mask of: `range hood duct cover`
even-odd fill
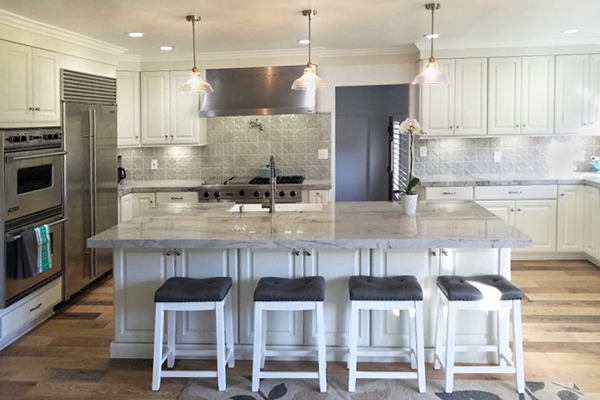
[[[303,73],[305,66],[262,67],[226,69],[210,69],[206,71],[206,80],[214,87],[214,93],[205,93],[200,112],[200,117],[233,116],[298,114],[315,113],[316,91],[298,91],[290,89],[294,80]]]

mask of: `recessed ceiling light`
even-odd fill
[[[164,51],[169,51],[173,49],[173,47],[168,45],[162,45],[164,46],[160,46],[160,49]]]
[[[145,35],[141,32],[130,32],[127,34],[131,37],[135,37],[136,38],[144,36]]]
[[[299,42],[297,43],[304,44],[309,44],[310,42],[310,40],[308,39],[302,39],[297,41]]]
[[[422,36],[428,39],[436,39],[441,35],[437,34],[427,34]]]
[[[571,34],[576,33],[580,30],[576,29],[570,29],[562,31],[563,34]]]

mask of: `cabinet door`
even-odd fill
[[[139,72],[117,72],[117,92],[118,114],[117,125],[118,123],[118,147],[140,146],[140,76]]]
[[[234,332],[237,332],[237,249],[175,249],[176,261],[176,276],[200,279],[215,277],[232,277],[234,284],[228,295],[233,306],[234,316]],[[207,312],[184,312],[178,313],[177,324],[177,343],[203,344],[211,344],[216,343],[215,330],[215,312],[205,311]]]
[[[304,251],[305,276],[324,276],[326,283],[326,292],[324,305],[325,319],[326,342],[328,346],[348,346],[349,316],[348,277],[355,275],[369,275],[369,250],[351,249],[353,250],[326,250]],[[312,345],[317,345],[315,312],[305,312],[305,344]],[[368,311],[360,314],[359,346],[369,346],[369,330],[370,320]]]
[[[299,278],[303,276],[302,257],[301,253],[296,254],[291,250],[249,249],[240,249],[239,286],[240,300],[239,304],[240,328],[240,344],[253,344],[254,314],[254,307],[253,294],[260,277],[273,276],[287,278]],[[302,345],[304,341],[303,334],[303,311],[296,312],[268,312],[267,339],[267,344],[274,345]]]
[[[590,55],[568,55],[566,56],[556,56],[556,90],[555,133],[575,133],[581,128],[587,125],[589,117],[588,87],[589,83],[590,59]]]
[[[474,135],[479,136],[487,134],[487,58],[477,58],[473,59],[457,59],[455,63],[455,134],[463,136],[466,135]]]
[[[114,273],[114,282],[115,342],[134,343],[152,343],[154,334],[154,316],[155,312],[153,299],[154,293],[168,278],[174,276],[174,257],[173,250],[157,249],[116,249],[115,254]]]
[[[120,200],[120,218],[119,222],[125,222],[129,220],[133,217],[133,194],[127,194],[129,195],[122,196]]]
[[[203,94],[183,93],[178,93],[179,87],[187,81],[190,75],[189,71],[172,71],[170,74],[170,89],[171,129],[170,127],[171,137],[171,143],[176,144],[200,144],[200,119],[199,115],[200,103]]]
[[[60,79],[58,61],[59,54],[37,49],[33,49],[32,53],[33,91],[33,103],[32,105],[35,109],[33,116],[34,121],[42,122],[46,122],[50,124],[60,124]]]
[[[599,210],[600,204],[600,190],[594,187],[584,186],[584,237],[583,248],[585,253],[593,257],[598,258],[600,252],[599,239],[600,238],[599,231],[600,214]]]
[[[141,72],[141,116],[142,144],[154,145],[161,144],[168,144],[170,135],[170,91],[169,72]]]
[[[521,57],[505,57],[503,58],[489,58],[489,110],[488,133],[491,135],[506,134],[519,134],[521,121]]]
[[[522,92],[521,133],[526,134],[554,133],[554,105],[555,95],[554,91],[555,69],[555,63],[554,56],[538,56],[534,57],[522,57]]]
[[[137,216],[145,212],[154,206],[156,201],[155,198],[156,198],[155,193],[133,193],[133,217]]]
[[[32,53],[31,48],[7,42],[0,42],[0,83],[0,122],[29,122],[33,120],[32,77]]]
[[[403,275],[411,275],[416,276],[423,289],[425,302],[436,298],[437,291],[435,278],[439,273],[439,252],[427,249],[411,250],[385,249],[374,249],[372,259],[372,276],[389,277]],[[371,345],[378,347],[409,347],[409,329],[407,312],[400,313],[391,311],[372,311]],[[435,315],[432,311],[434,307],[424,307],[424,323],[426,327],[435,326]],[[434,346],[435,337],[431,333],[435,330],[426,329],[425,346],[430,347]]]
[[[592,125],[600,123],[600,55],[596,54],[590,56],[590,92],[591,96],[590,101],[589,124]]]
[[[559,185],[558,210],[557,245],[557,251],[562,252],[579,252],[583,250],[583,231],[584,197],[583,186],[577,185],[571,186]]]
[[[515,226],[524,233],[533,239],[533,247],[516,249],[514,251],[525,252],[552,252],[556,251],[557,206],[557,200],[524,200],[515,202],[517,211],[515,221]]]
[[[440,70],[447,74],[450,79],[450,84],[426,84],[420,86],[421,99],[420,106],[420,120],[424,131],[430,136],[454,136],[454,89],[455,85],[454,80],[454,60],[437,60],[438,66]]]
[[[505,221],[511,225],[515,225],[515,206],[516,208],[515,201],[509,201],[477,201],[477,203]]]

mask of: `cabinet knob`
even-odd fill
[[[310,251],[305,251],[305,255],[307,256],[311,256],[312,254],[312,252]]]
[[[448,256],[448,251],[444,249],[445,250],[441,250],[441,254],[445,255],[443,256]]]
[[[34,108],[33,107],[29,107],[28,110],[30,111],[34,111]]]
[[[294,250],[293,253],[295,256],[299,256],[300,255],[300,251],[296,250]]]
[[[137,139],[140,137],[137,135],[134,137]]]
[[[561,193],[561,197],[564,197],[565,195],[565,193]]]
[[[519,124],[517,124],[516,127],[519,128]]]
[[[459,126],[454,127],[457,129],[459,129]]]
[[[168,135],[164,135],[166,141],[168,139]]]
[[[172,252],[171,251],[167,251],[166,254],[166,256],[171,256],[172,254]]]
[[[516,210],[512,208],[511,207],[510,211],[513,212]]]
[[[171,139],[173,139],[175,137],[172,135],[170,135]]]
[[[526,127],[526,124],[522,124],[522,127]]]
[[[35,111],[41,111],[41,109],[42,108],[39,107],[35,108]]]
[[[431,250],[431,255],[435,257],[436,255],[437,257],[437,252],[433,250],[432,252]]]
[[[176,254],[177,256],[181,256],[182,254],[182,252],[181,251],[177,251]]]
[[[519,212],[521,212],[522,211],[520,207],[519,209],[516,210]]]
[[[452,130],[453,128],[453,126],[450,126],[449,129]]]

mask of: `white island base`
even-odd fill
[[[347,356],[348,327],[350,304],[348,293],[348,278],[353,275],[379,276],[416,275],[424,290],[424,318],[426,357],[430,363],[433,359],[438,294],[435,277],[442,275],[465,275],[498,274],[510,278],[511,248],[407,249],[205,249],[173,249],[114,248],[114,303],[115,333],[111,348],[111,358],[151,358],[154,322],[153,292],[168,278],[174,276],[201,278],[228,276],[233,279],[231,298],[234,306],[235,354],[238,359],[251,359],[253,338],[253,291],[259,279],[266,276],[292,278],[319,275],[326,279],[325,308],[327,353],[329,361],[345,361]],[[386,348],[408,346],[408,315],[383,311],[363,311],[360,316],[359,347]],[[269,316],[267,343],[284,349],[316,346],[315,322],[312,312],[277,312]],[[457,322],[457,345],[491,345],[497,343],[497,312],[473,311],[459,311]],[[204,346],[215,349],[214,314],[209,312],[180,312],[177,316],[177,342],[181,348]],[[496,353],[457,353],[457,362],[492,362],[496,360]],[[393,361],[398,359],[378,357],[369,361]],[[504,329],[509,329],[506,318]]]

